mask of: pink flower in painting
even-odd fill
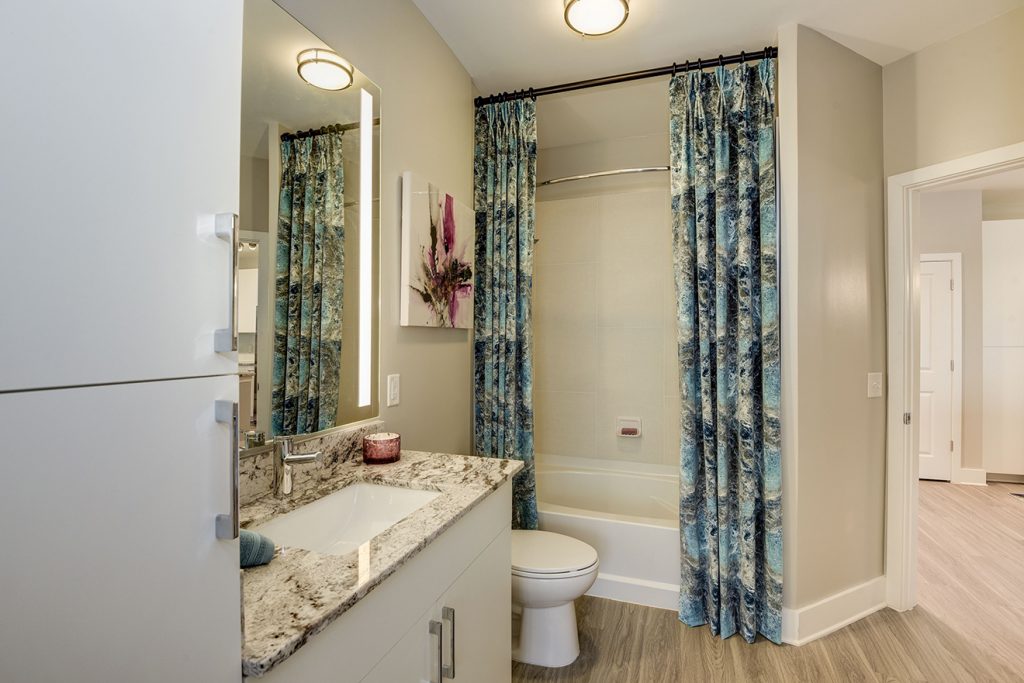
[[[428,189],[428,199],[430,214],[430,246],[423,249],[422,273],[419,279],[419,286],[411,286],[420,295],[425,305],[431,310],[438,326],[455,328],[460,301],[472,293],[472,269],[462,253],[456,254],[456,223],[454,215],[454,198],[446,193],[439,202],[437,187],[430,185]],[[439,222],[441,230],[439,235]]]

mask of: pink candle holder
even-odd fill
[[[399,433],[378,433],[366,436],[363,440],[363,461],[367,464],[385,464],[395,462],[400,459],[401,443]]]

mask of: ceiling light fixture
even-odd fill
[[[298,65],[297,70],[300,77],[309,84],[325,90],[340,91],[351,86],[354,80],[354,70],[345,60],[332,51],[320,48],[311,48],[299,52],[297,56]]]
[[[583,36],[598,36],[608,34],[616,30],[624,24],[629,14],[628,0],[564,0],[564,20],[571,29]]]

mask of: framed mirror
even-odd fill
[[[380,92],[377,86],[344,57],[343,46],[328,46],[271,0],[246,0],[244,4],[239,213],[239,380],[240,444],[257,448],[276,436],[313,434],[378,415],[378,303]]]

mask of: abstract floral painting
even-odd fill
[[[403,177],[401,325],[406,326],[421,326],[459,328],[470,328],[473,320],[473,265],[474,217],[469,208],[456,201],[454,197],[409,171]]]

